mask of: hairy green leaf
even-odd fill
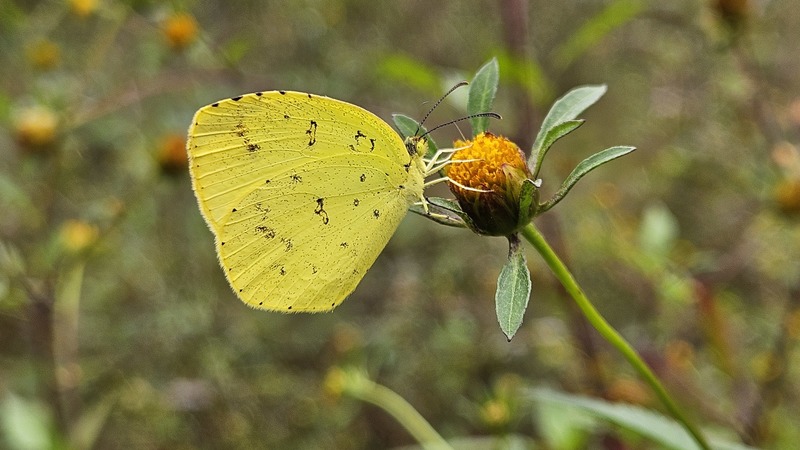
[[[545,134],[540,145],[541,147],[537,153],[537,158],[535,161],[535,167],[529,167],[535,179],[541,167],[542,162],[549,148],[559,139],[565,136],[581,126],[586,121],[582,120],[567,120],[569,121],[562,122],[550,128]]]
[[[496,313],[501,329],[509,341],[511,340],[521,325],[531,292],[531,280],[523,250],[519,244],[519,238],[516,234],[508,237],[509,241],[509,259],[502,269],[498,278],[496,296]]]
[[[543,145],[550,129],[560,125],[561,123],[573,120],[580,114],[600,99],[605,93],[608,88],[604,85],[596,85],[594,86],[584,86],[573,89],[555,102],[548,113],[543,122],[535,140],[529,160],[529,167],[535,167],[541,159],[539,155],[543,150]]]

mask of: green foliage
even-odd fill
[[[646,2],[642,0],[614,0],[596,15],[588,20],[575,31],[570,38],[559,47],[556,56],[556,64],[561,68],[566,68],[591,49],[595,47],[610,33],[631,21],[645,10]]]
[[[478,70],[475,75],[470,84],[467,108],[468,114],[473,115],[491,111],[497,90],[499,81],[499,68],[497,59],[493,58]],[[473,117],[470,120],[472,126],[473,136],[486,131],[489,125],[489,118],[485,117]]]
[[[693,450],[699,448],[686,431],[681,428],[679,424],[664,416],[641,407],[627,404],[614,403],[582,396],[566,394],[543,388],[530,391],[530,399],[548,409],[541,410],[543,414],[548,414],[554,406],[570,410],[567,415],[577,418],[569,425],[574,428],[592,429],[597,428],[597,421],[586,420],[586,416],[610,422],[627,429],[649,439],[663,448],[678,450]],[[720,450],[752,450],[752,447],[725,441],[719,440],[712,440],[713,448]]]
[[[508,237],[509,243],[509,249],[508,260],[501,270],[497,283],[497,289],[495,299],[497,316],[501,329],[509,341],[513,338],[522,323],[531,293],[531,280],[525,257],[524,250],[520,245],[519,236],[513,235]]]
[[[534,142],[528,164],[534,177],[538,176],[542,162],[550,147],[555,141],[578,128],[580,124],[575,119],[584,111],[600,99],[606,92],[606,86],[586,86],[573,89],[555,102],[550,109],[542,124]]]
[[[408,86],[416,88],[422,92],[436,96],[439,92],[439,75],[429,66],[406,55],[400,54],[389,54],[380,61],[377,70],[378,75],[387,83],[401,83]]]

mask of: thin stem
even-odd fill
[[[650,386],[673,417],[678,420],[699,446],[705,450],[711,450],[711,448],[699,430],[688,420],[663,386],[657,377],[631,346],[600,314],[586,296],[569,271],[533,224],[528,224],[522,231],[523,236],[540,254],[567,291],[577,304],[587,319],[602,336],[619,351],[640,375]]]
[[[395,418],[420,444],[426,450],[453,450],[444,438],[440,435],[436,431],[412,405],[399,395],[391,390],[368,379],[362,374],[351,371],[346,375],[344,386],[344,392],[358,399],[378,406]]]

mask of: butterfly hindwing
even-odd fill
[[[234,98],[210,105],[198,111],[189,132],[188,147],[193,184],[203,214],[217,238],[218,255],[231,285],[243,301],[257,308],[285,311],[326,311],[336,306],[353,290],[390,238],[410,204],[421,197],[422,173],[407,152],[400,138],[385,122],[359,107],[325,97],[293,92],[265,92]]]

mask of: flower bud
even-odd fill
[[[537,203],[538,191],[533,191],[534,199],[527,211],[521,211],[520,201],[524,184],[531,176],[524,154],[517,145],[505,138],[486,132],[478,135],[471,141],[456,141],[453,146],[461,149],[454,153],[446,169],[450,190],[455,196],[461,208],[471,220],[470,227],[479,234],[498,236],[506,236],[512,234],[528,222],[534,215]]]

